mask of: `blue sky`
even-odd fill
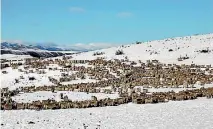
[[[143,41],[159,39],[170,37],[190,35],[200,33],[200,34],[213,32],[213,0],[2,0],[1,7],[2,5],[2,40],[18,40],[27,42],[54,43],[63,45],[90,44],[112,45],[131,43],[138,41]]]

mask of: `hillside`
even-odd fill
[[[162,61],[160,62],[169,63],[181,63],[181,64],[185,63],[189,64],[193,63],[198,64],[213,64],[213,34],[205,34],[203,35],[190,36],[182,37],[170,38],[162,40],[158,40],[140,43],[141,44],[134,44],[126,45],[118,47],[115,47],[107,49],[92,51],[74,55],[74,59],[90,60],[95,59],[98,57],[103,57],[108,60],[113,59],[125,59],[126,56],[129,60],[133,61],[142,60],[140,61],[144,62],[147,60],[151,60],[156,59]],[[115,54],[117,50],[122,50],[124,54],[120,55]],[[97,52],[101,52],[105,53],[102,55],[98,55],[94,56],[92,55]],[[179,56],[180,57],[186,57],[186,59],[182,61],[178,61]]]
[[[65,55],[69,55],[77,52],[75,51],[71,51],[68,49],[61,48],[57,46],[39,45],[27,45],[19,43],[7,42],[1,42],[1,55],[6,55],[10,54],[15,55],[28,55],[34,57],[45,57],[45,58],[61,56]]]
[[[70,49],[63,48],[58,46],[54,44],[37,44],[31,45],[19,43],[13,42],[2,41],[4,42],[1,42],[1,49],[5,49],[16,50],[24,50],[29,49],[40,50],[55,51],[66,51]]]
[[[128,45],[81,53],[76,53],[71,56],[62,56],[38,59],[33,57],[31,60],[29,55],[22,55],[6,54],[2,55],[1,59],[10,59],[10,61],[1,64],[5,64],[1,71],[1,108],[0,112],[2,115],[1,127],[5,129],[18,128],[67,128],[106,129],[129,128],[133,129],[146,128],[188,128],[209,128],[213,127],[212,121],[213,92],[213,34],[208,34],[204,35],[200,35],[165,39]],[[171,65],[168,63],[183,64],[188,64],[195,63],[199,65]],[[35,52],[45,55],[44,50],[33,50]],[[159,60],[159,62],[155,61],[148,62],[146,61],[155,59]],[[63,54],[69,51],[57,51]],[[107,60],[95,60],[102,57]],[[18,52],[22,50],[11,50]],[[113,60],[115,59],[125,59],[123,60]],[[46,51],[50,53],[53,51]]]

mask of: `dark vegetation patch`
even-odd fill
[[[167,50],[170,52],[171,52],[174,50],[172,49]]]
[[[27,123],[29,124],[35,124],[35,122],[31,121],[29,122]]]
[[[123,50],[117,50],[115,53],[115,55],[123,55],[124,54]]]
[[[101,55],[106,54],[103,52],[96,52],[92,54],[94,55],[92,56]]]

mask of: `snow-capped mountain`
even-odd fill
[[[31,46],[27,46],[19,43],[13,43],[5,42],[1,42],[1,49],[9,49],[16,50],[29,49],[37,49]]]
[[[56,46],[40,45],[27,45],[19,43],[2,42],[1,45],[1,54],[6,54],[23,55],[30,55],[34,57],[50,57],[63,56],[61,55],[76,53],[75,51],[68,51],[68,49],[64,49]]]
[[[56,45],[49,45],[43,44],[45,45],[39,44],[31,45],[27,45],[19,43],[7,42],[2,42],[1,45],[1,49],[6,49],[19,50],[30,49],[41,50],[56,51],[67,51],[71,49],[67,49],[65,48],[59,47]]]

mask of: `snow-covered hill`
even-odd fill
[[[206,34],[202,35],[199,35],[182,37],[170,38],[162,40],[158,40],[140,43],[136,44],[126,45],[118,47],[115,47],[107,49],[93,51],[77,54],[74,57],[74,59],[95,59],[98,57],[103,57],[109,60],[112,59],[125,59],[126,56],[129,60],[130,60],[134,61],[139,60],[143,61],[155,59],[165,63],[185,63],[192,64],[190,63],[203,64],[213,64],[213,34]],[[115,54],[117,50],[122,50],[124,54],[120,55]],[[102,52],[105,54],[93,56],[93,54],[96,52]],[[179,56],[180,57],[184,57],[189,58],[182,61],[178,61]]]
[[[164,129],[167,128],[183,129],[204,128],[208,128],[209,129],[213,127],[213,109],[213,99],[199,98],[195,100],[179,101],[169,101],[168,103],[150,104],[136,104],[130,103],[117,106],[96,107],[92,108],[80,109],[75,108],[73,109],[46,110],[37,111],[31,110],[1,110],[1,128],[5,129],[18,128],[27,128],[32,129],[43,128],[47,129],[66,128],[109,129],[116,129],[123,128],[127,129],[154,128]],[[95,59],[98,57],[103,57],[108,60],[117,59],[127,59],[138,62],[140,59],[143,63],[150,59],[156,59],[164,63],[189,64],[193,63],[206,65],[209,64],[213,65],[213,34],[206,34],[204,35],[200,35],[165,39],[128,45],[99,50],[76,54],[72,55],[71,60],[90,60]],[[1,88],[9,87],[9,90],[15,90],[16,88],[33,86],[37,87],[42,86],[51,86],[58,85],[49,79],[53,78],[58,81],[65,76],[69,77],[78,73],[84,73],[76,69],[68,69],[57,63],[51,63],[43,67],[34,68],[32,67],[27,68],[28,65],[18,66],[18,68],[9,67],[2,69],[1,76]],[[97,99],[112,98],[118,98],[119,96],[118,92],[113,92],[110,94],[103,92],[106,89],[112,89],[112,85],[106,85],[106,87],[100,83],[100,87],[95,87],[100,89],[100,93],[78,92],[78,90],[70,91],[39,91],[27,93],[21,92],[11,98],[16,102],[31,103],[32,101],[52,99],[57,101],[61,101],[60,95],[62,93],[72,100],[89,100],[95,95]],[[158,92],[179,91],[211,87],[213,87],[213,83],[202,85],[199,81],[191,87],[186,87],[180,86],[179,88],[167,87],[156,88],[152,87],[146,90],[151,93]],[[67,80],[60,83],[63,85],[84,83],[96,83],[100,81],[90,74],[86,73],[84,79],[76,76],[76,80]],[[98,71],[92,69],[97,69],[99,68],[87,63],[83,64],[79,63],[74,63],[72,67],[84,66],[85,68],[89,68],[99,76]],[[26,47],[24,51],[32,51],[32,54],[45,55],[48,53],[52,54],[51,51],[30,49]],[[29,58],[29,55],[11,55],[5,54],[0,58],[13,59]],[[110,65],[100,65],[99,67],[105,70],[109,70],[109,73],[119,78],[119,74],[113,73],[113,70]],[[21,50],[14,50],[8,49],[8,51],[16,52],[15,54],[24,52]],[[53,59],[62,59],[62,56],[50,58]],[[69,51],[56,51],[63,54]],[[143,86],[139,85],[133,88],[143,88]],[[180,61],[180,57],[185,57],[184,60]],[[115,68],[123,74],[122,70]],[[35,78],[33,80],[29,78]]]

